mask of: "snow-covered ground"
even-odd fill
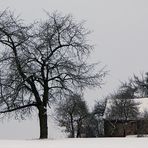
[[[88,139],[84,138],[80,139],[70,139],[52,140],[0,140],[0,148],[148,148],[148,138],[87,138]]]

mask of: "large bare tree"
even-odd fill
[[[36,22],[30,25],[26,25],[22,20],[17,17],[12,13],[6,10],[7,11],[0,12],[0,68],[0,114],[14,112],[21,115],[28,114],[32,114],[32,109],[35,108],[38,110],[38,114],[40,126],[40,138],[48,138],[47,114],[47,110],[55,99],[63,98],[67,94],[72,93],[76,90],[82,90],[86,87],[100,86],[105,73],[101,70],[97,73],[93,73],[95,64],[89,65],[86,61],[93,47],[88,44],[88,35],[90,32],[84,27],[83,23],[78,23],[69,15],[63,16],[57,13],[47,14],[47,19],[43,21]]]

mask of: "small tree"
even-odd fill
[[[79,23],[75,22],[73,18],[69,15],[63,16],[57,13],[47,14],[47,20],[40,22],[40,21],[31,25],[26,25],[23,21],[16,17],[11,12],[7,11],[0,12],[0,48],[1,46],[0,56],[0,113],[8,113],[12,112],[19,113],[22,115],[27,114],[31,114],[32,108],[36,108],[39,114],[38,113],[40,128],[40,138],[48,138],[47,114],[47,110],[55,99],[62,98],[65,94],[69,94],[75,91],[75,89],[79,89],[83,90],[85,87],[89,87],[100,86],[105,73],[101,71],[93,74],[94,64],[92,65],[87,64],[86,59],[89,55],[93,47],[87,43],[89,31],[83,27],[83,23]]]
[[[92,113],[98,118],[102,117],[104,114],[104,112],[106,108],[107,99],[105,97],[105,99],[97,101],[96,102],[94,106],[93,112]]]
[[[57,120],[59,123],[59,125],[66,128],[66,132],[70,133],[69,137],[73,137],[71,138],[77,137],[77,138],[82,136],[83,131],[82,131],[85,125],[86,120],[88,116],[88,109],[86,103],[82,98],[80,95],[74,94],[65,99],[66,100],[61,101],[56,109],[57,115]]]
[[[91,114],[92,114],[92,118],[91,116],[92,119],[90,121],[90,125],[92,125],[92,127],[94,127],[95,136],[98,137],[103,136],[104,131],[103,122],[103,118],[106,107],[106,104],[107,100],[105,99],[101,100],[100,100],[95,103],[94,108]],[[93,122],[92,121],[93,119]],[[92,124],[93,123],[93,126]]]
[[[85,137],[89,138],[92,137],[98,137],[98,121],[95,117],[93,113],[89,113],[89,114],[86,120],[84,128]]]

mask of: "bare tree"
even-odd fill
[[[106,99],[96,101],[95,105],[94,106],[93,112],[92,112],[96,117],[97,115],[97,118],[101,117],[105,114],[104,113],[106,107],[107,99],[105,98]]]
[[[59,121],[59,125],[66,128],[66,132],[70,133],[69,137],[73,137],[71,138],[78,137],[76,138],[81,137],[83,128],[85,125],[86,118],[88,117],[88,109],[86,103],[79,94],[75,94],[68,97],[68,98],[59,103],[56,109],[57,117],[56,116],[58,123]]]
[[[115,119],[118,118],[116,119],[121,119],[126,120],[137,117],[138,113],[139,113],[138,110],[138,103],[134,101],[135,95],[135,94],[137,90],[131,81],[128,83],[126,82],[121,84],[121,85],[117,91],[117,92],[114,93],[107,97],[108,100],[110,100],[110,109],[109,116],[110,116]]]
[[[116,127],[116,122],[120,121],[122,125],[123,136],[126,136],[126,125],[129,120],[136,120],[138,117],[139,113],[139,109],[138,107],[139,103],[135,102],[135,100],[128,97],[132,95],[127,91],[127,95],[126,92],[126,90],[122,90],[118,89],[120,90],[115,94],[110,96],[110,99],[108,101],[107,110],[106,108],[105,115],[107,120],[109,121],[113,128],[112,133],[113,133]],[[111,122],[114,121],[113,123]]]
[[[128,97],[131,98],[138,98],[147,97],[148,95],[148,73],[144,73],[146,74],[141,74],[141,76],[137,76],[135,75],[126,82],[122,83],[122,87],[121,85],[122,90],[124,90],[125,91],[126,89],[126,95],[130,96]]]
[[[137,91],[136,92],[138,97],[148,97],[148,73],[145,73],[145,75],[142,74],[141,77],[139,77],[135,75],[133,75],[135,76],[131,79],[130,80],[132,84],[135,88]]]
[[[107,99],[105,98],[102,100],[100,100],[96,101],[96,102],[93,109],[92,113],[91,113],[94,119],[94,128],[95,126],[94,131],[96,133],[96,137],[98,137],[103,136],[104,132],[104,128],[103,123],[104,125],[103,120],[103,118],[106,107]]]
[[[139,114],[138,107],[138,103],[135,102],[134,99],[120,98],[115,97],[117,96],[112,96],[112,99],[109,111],[108,112],[108,118],[111,118],[117,120],[115,119],[119,120],[118,119],[126,121],[130,119],[134,119],[137,118],[138,112]]]
[[[82,90],[86,87],[100,86],[105,73],[101,70],[97,73],[93,73],[94,64],[91,65],[87,64],[86,60],[90,53],[93,48],[87,41],[88,37],[89,31],[83,27],[83,23],[79,23],[75,22],[71,15],[63,16],[57,13],[47,14],[47,20],[41,22],[37,22],[31,25],[27,25],[19,18],[14,16],[14,14],[6,10],[7,11],[0,12],[0,48],[1,46],[0,56],[0,113],[7,113],[12,112],[19,113],[22,115],[27,114],[31,114],[33,108],[37,109],[39,113],[40,133],[40,138],[48,138],[47,113],[47,107],[51,105],[55,99],[63,98],[65,94],[72,93],[75,89]]]

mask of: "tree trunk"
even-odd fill
[[[47,121],[48,123],[47,114],[47,108],[43,106],[41,106],[38,108],[39,112],[39,118],[40,132],[40,139],[44,139],[48,138],[48,125]]]
[[[75,137],[80,138],[81,138],[81,123],[82,125],[81,121],[78,121],[77,124],[77,136]]]
[[[75,132],[73,122],[73,118],[71,114],[71,133],[70,137],[73,138],[75,138]]]
[[[78,128],[77,132],[77,136],[75,137],[80,138],[81,137],[80,130],[80,128]]]

